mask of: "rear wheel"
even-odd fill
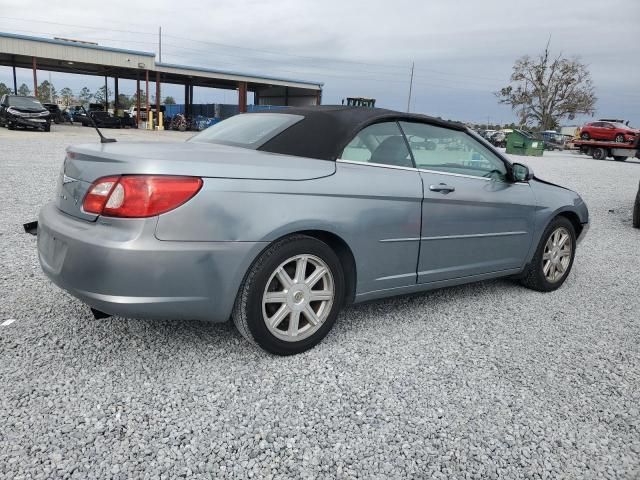
[[[328,245],[314,238],[302,235],[295,235],[276,242],[261,254],[249,271],[239,291],[232,316],[240,333],[251,342],[272,353],[280,355],[290,355],[308,350],[321,341],[331,329],[343,303],[344,295],[344,276],[338,257]]]
[[[564,283],[572,267],[575,255],[576,235],[572,223],[564,217],[556,217],[545,230],[532,261],[525,269],[521,278],[521,283],[525,286],[532,289],[545,292],[556,290]]]
[[[585,132],[580,135],[580,138],[584,140],[589,140],[590,138],[590,137],[589,133]]]
[[[615,142],[618,143],[623,143],[624,141],[624,135],[622,134],[617,134],[615,137]]]
[[[592,152],[592,158],[599,160],[603,160],[607,158],[607,153],[605,149],[603,148],[594,148]]]

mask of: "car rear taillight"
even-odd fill
[[[93,183],[85,197],[83,204],[83,210],[88,213],[113,217],[134,218],[150,217],[165,213],[178,207],[193,197],[200,189],[203,183],[202,179],[197,177],[137,175],[126,175],[117,177],[104,177],[97,180]]]

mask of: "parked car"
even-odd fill
[[[557,132],[552,130],[546,130],[535,136],[540,139],[544,142],[544,150],[548,151],[559,150],[564,150],[564,136]]]
[[[243,336],[270,352],[285,355],[305,351],[319,342],[331,330],[342,305],[499,277],[517,277],[526,287],[545,292],[560,288],[572,268],[577,244],[588,229],[588,209],[578,193],[537,178],[527,166],[513,162],[464,126],[421,115],[378,109],[334,106],[300,108],[238,115],[216,124],[185,142],[88,144],[68,147],[55,201],[43,207],[39,215],[38,248],[42,268],[52,281],[93,308],[97,318],[109,314],[147,318],[195,319],[218,322],[232,318]],[[449,150],[448,144],[460,144],[464,148]]]
[[[91,104],[88,111],[83,107],[79,107],[75,112],[73,116],[75,122],[80,122],[83,126],[88,127],[96,126],[100,128],[122,128],[121,119],[108,112],[103,110],[101,104]]]
[[[488,139],[493,146],[501,148],[505,148],[506,146],[506,141],[507,135],[505,132],[501,131],[497,131]]]
[[[52,121],[56,124],[63,123],[64,119],[62,115],[62,112],[58,105],[54,103],[43,103],[43,105],[50,113],[50,117]]]
[[[614,141],[620,143],[629,142],[633,142],[640,131],[632,128],[622,123],[615,122],[595,121],[597,122],[586,123],[581,129],[580,134],[580,138],[584,140],[591,140]]]
[[[49,132],[51,123],[49,111],[34,97],[12,95],[4,94],[0,100],[0,123],[9,129],[14,129],[18,127],[41,129],[46,132]]]

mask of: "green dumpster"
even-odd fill
[[[537,139],[525,132],[520,130],[513,130],[507,137],[506,153],[508,154],[532,156],[542,156],[544,149],[544,141]]]

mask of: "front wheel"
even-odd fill
[[[625,139],[624,140],[624,135],[620,134],[619,134],[615,136],[615,142],[618,143],[623,143]]]
[[[572,267],[575,255],[576,241],[576,235],[572,223],[564,217],[557,217],[547,227],[542,237],[532,261],[525,269],[521,278],[521,283],[528,288],[544,292],[556,290],[564,283]]]
[[[585,132],[580,135],[580,138],[584,140],[589,140],[590,138],[590,137],[589,133]]]
[[[339,259],[330,247],[322,241],[303,235],[295,235],[275,242],[263,252],[250,269],[239,291],[232,316],[235,324],[242,335],[265,350],[278,355],[290,355],[304,352],[319,343],[332,328],[344,300],[344,276]]]

